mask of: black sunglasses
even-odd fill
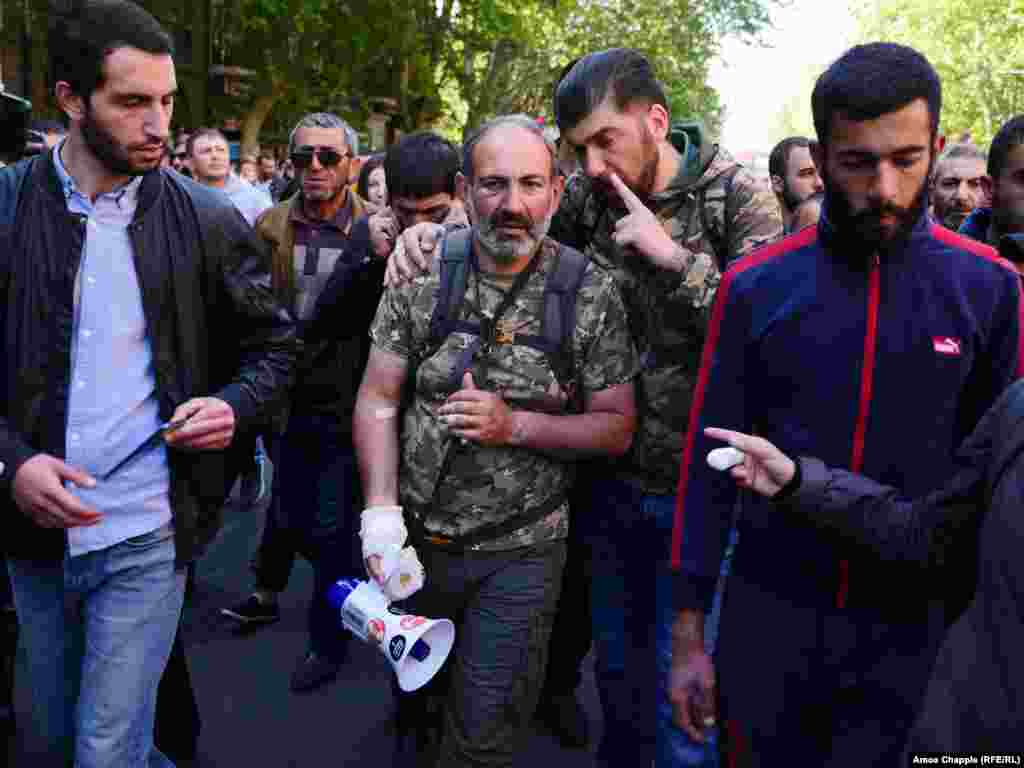
[[[350,153],[341,153],[331,148],[302,148],[291,153],[291,159],[295,168],[304,169],[311,165],[314,155],[322,167],[332,167],[336,165],[346,158],[351,156]]]

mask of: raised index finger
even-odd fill
[[[619,177],[615,172],[610,175],[610,181],[629,212],[635,212],[641,210],[647,210],[646,206],[640,199]]]

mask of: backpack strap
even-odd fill
[[[440,268],[440,284],[438,297],[430,321],[429,339],[431,348],[437,348],[451,332],[458,319],[467,286],[468,278],[471,229],[466,228],[450,232],[443,239]]]
[[[544,306],[541,327],[541,335],[548,350],[548,359],[557,379],[569,396],[569,413],[582,413],[583,395],[576,369],[573,343],[576,320],[576,303],[578,292],[590,259],[584,253],[562,244],[559,249],[555,267],[549,274],[544,291]]]
[[[573,349],[573,341],[576,322],[576,298],[590,258],[575,249],[560,244],[554,267],[549,273],[545,283],[540,336],[522,336],[519,342],[543,351],[559,383],[569,395],[568,413],[582,413],[583,399]],[[449,333],[459,330],[479,334],[463,352],[453,369],[452,380],[456,388],[489,330],[460,321],[459,316],[466,289],[469,268],[470,230],[449,234],[441,255],[439,296],[431,321],[431,345],[439,347]],[[451,538],[428,534],[422,521],[436,502],[437,489],[449,470],[450,451],[446,450],[431,503],[420,509],[409,509],[406,517],[413,539],[461,552],[481,542],[499,538],[545,517],[565,502],[566,496],[559,494],[538,507],[516,515],[500,523],[483,526],[463,536]],[[463,236],[461,242],[448,243],[455,233]]]
[[[735,164],[712,181],[721,178],[725,178],[724,192],[723,231],[716,231],[707,213],[706,196],[708,185],[702,186],[698,192],[698,204],[703,230],[712,242],[719,271],[725,273],[729,262],[728,243],[726,232],[728,225],[728,208],[735,177],[742,168],[741,164]]]

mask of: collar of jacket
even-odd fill
[[[829,198],[827,192],[818,225],[819,240],[826,252],[849,263],[852,267],[867,270],[871,261],[873,253],[865,253],[865,249],[855,240],[847,237],[832,223],[828,214]],[[886,246],[879,253],[880,260],[888,263],[899,262],[911,257],[916,248],[925,240],[930,239],[932,222],[928,214],[926,201],[924,212],[920,215],[906,236]]]
[[[733,168],[736,164],[735,160],[717,144],[704,142],[702,124],[694,122],[680,122],[672,125],[669,135],[670,142],[681,155],[680,169],[664,191],[651,195],[651,201],[657,205],[668,202],[682,194],[687,194],[709,185],[722,174]]]
[[[51,195],[58,204],[65,208],[67,203],[60,177],[51,152],[47,152],[40,156],[33,171],[33,181]],[[164,179],[162,169],[157,168],[143,174],[138,193],[137,206],[134,218],[136,222],[143,218],[150,209],[155,205],[162,195]]]
[[[290,308],[294,307],[295,292],[294,279],[294,256],[295,230],[292,215],[294,211],[301,210],[302,198],[300,190],[290,198],[282,201],[262,214],[257,220],[255,227],[258,234],[271,245],[271,258],[272,262],[270,266],[272,289],[277,299]],[[364,201],[354,192],[349,190],[351,196],[352,212],[350,220],[350,232],[356,221],[366,213]]]

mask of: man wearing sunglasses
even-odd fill
[[[357,538],[351,522],[362,504],[351,437],[352,412],[368,348],[368,331],[382,287],[383,263],[371,258],[364,203],[348,186],[354,132],[336,114],[316,113],[302,117],[289,138],[289,156],[297,174],[298,192],[262,214],[256,223],[256,233],[272,247],[272,290],[307,330],[305,354],[298,367],[289,413],[278,416],[270,443],[270,456],[275,468],[271,503],[255,564],[256,590],[245,602],[223,610],[225,615],[250,626],[278,620],[277,594],[285,588],[296,552],[314,566],[314,590],[308,617],[309,643],[291,678],[292,691],[310,691],[334,678],[347,651],[347,635],[338,628],[325,597],[326,589],[338,579],[361,572],[361,556],[353,547]],[[329,281],[343,285],[343,321],[314,324],[317,304]]]

